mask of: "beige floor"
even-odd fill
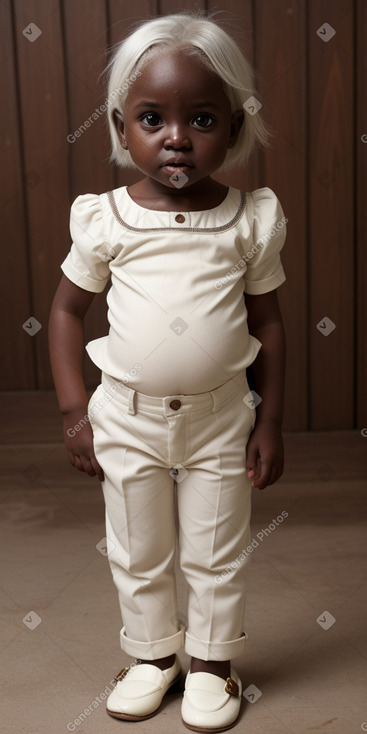
[[[2,490],[1,497],[2,572],[0,586],[2,617],[0,641],[2,680],[1,732],[8,734],[61,734],[70,730],[82,734],[112,734],[129,730],[139,733],[187,731],[180,720],[180,693],[166,696],[160,715],[141,723],[121,722],[106,716],[103,695],[115,673],[131,660],[119,648],[120,611],[107,560],[95,547],[104,537],[104,510],[100,484],[69,467],[62,441],[54,393],[24,394],[2,394],[1,449]],[[349,432],[285,434],[286,470],[278,485],[253,495],[252,535],[255,539],[284,509],[289,516],[262,540],[252,554],[245,628],[249,636],[246,654],[234,662],[246,688],[253,684],[262,693],[253,704],[244,699],[236,731],[257,734],[328,732],[335,734],[352,734],[367,730],[367,591],[366,576],[367,438],[358,431]],[[185,619],[185,587],[178,569],[180,618]],[[179,654],[185,672],[188,668],[189,658],[184,652]]]

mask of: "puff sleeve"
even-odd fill
[[[105,236],[103,214],[100,197],[94,194],[86,194],[77,197],[71,206],[70,217],[70,230],[72,241],[72,245],[68,255],[61,265],[62,272],[74,283],[85,290],[98,293],[103,291],[110,276],[109,261],[111,259],[109,246]]]
[[[252,295],[259,295],[275,289],[283,283],[286,278],[279,254],[284,244],[286,233],[286,222],[288,221],[285,217],[280,203],[274,192],[270,188],[266,187],[254,191],[250,194],[253,207],[252,218],[252,236],[253,244],[246,257],[247,267],[245,275],[245,292]]]

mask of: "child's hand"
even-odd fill
[[[93,440],[93,432],[89,420],[86,420],[86,411],[78,409],[64,415],[64,424],[63,426],[64,438],[70,462],[75,467],[81,471],[85,471],[89,476],[93,476],[97,475],[101,482],[104,480],[104,473],[97,460],[94,453]]]
[[[252,486],[261,489],[277,481],[283,473],[284,457],[283,441],[280,424],[260,421],[255,427],[251,435],[247,445],[247,458],[246,465],[248,478],[253,479]]]

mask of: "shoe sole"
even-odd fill
[[[181,682],[182,676],[182,670],[179,675],[174,679],[167,690],[163,696],[159,707],[152,712],[148,714],[142,715],[137,715],[114,712],[106,708],[106,712],[111,716],[122,720],[141,721],[152,717],[158,713],[163,701],[164,697],[167,693],[173,693],[178,691],[182,693],[182,686]]]
[[[228,726],[221,726],[217,729],[212,727],[200,726],[193,726],[193,724],[186,724],[185,720],[181,719],[186,729],[191,729],[191,731],[201,731],[206,733],[204,734],[217,734],[217,732],[226,731],[233,728],[237,723],[237,718],[232,724],[228,724]]]
[[[202,732],[206,734],[216,734],[220,732],[226,731],[234,727],[238,721],[238,716],[234,722],[226,726],[221,727],[217,728],[211,727],[202,727],[196,726],[186,723],[182,717],[180,717],[185,727],[193,731]]]

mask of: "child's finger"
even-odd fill
[[[253,483],[261,477],[261,463],[260,458],[258,458],[254,469],[250,469],[247,474],[248,478],[253,480],[252,482],[252,486],[256,486]]]
[[[258,466],[259,453],[256,444],[251,444],[251,440],[247,446],[246,469],[250,478],[257,472]],[[249,472],[252,472],[250,477]]]
[[[74,468],[75,466],[75,460],[74,455],[69,449],[67,452],[70,463]]]
[[[273,466],[273,462],[264,460],[261,463],[261,471],[259,476],[255,478],[253,482],[253,486],[259,489],[264,489],[270,483],[270,479],[272,475]]]
[[[251,469],[247,471],[247,477],[250,479],[256,480],[260,478],[261,474],[260,463],[258,462],[255,468],[256,469]]]
[[[94,455],[93,455],[90,460],[93,468],[100,481],[104,481],[104,474],[103,469],[102,469]]]
[[[268,483],[269,485],[274,483],[279,479],[282,474],[282,464],[276,463],[275,463],[272,470],[271,476]]]
[[[74,453],[74,460],[73,464],[75,468],[79,471],[84,471],[83,463],[79,455],[75,455]]]
[[[86,472],[89,476],[93,477],[97,475],[100,480],[103,481],[103,472],[94,455],[92,452],[88,455],[81,455],[82,470]]]

